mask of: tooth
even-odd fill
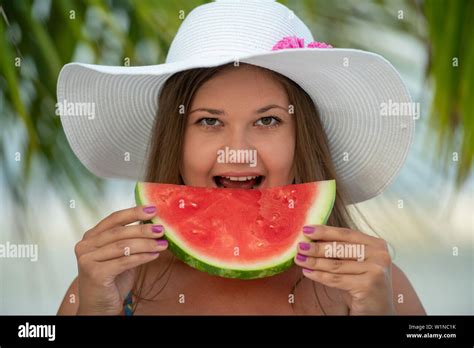
[[[256,179],[259,176],[243,176],[239,177],[229,176],[220,176],[223,178],[233,181],[244,181]]]

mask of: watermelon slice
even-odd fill
[[[189,186],[138,182],[135,191],[137,204],[157,205],[157,215],[150,221],[155,224],[162,224],[165,229],[165,237],[169,243],[169,250],[178,258],[190,266],[213,275],[230,278],[251,279],[271,276],[284,271],[290,267],[296,254],[298,242],[307,240],[302,231],[303,226],[310,224],[325,224],[330,214],[335,200],[336,186],[334,180],[297,184],[263,189],[238,189],[193,187]]]

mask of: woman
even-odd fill
[[[374,118],[381,115],[373,108],[382,101],[410,99],[388,62],[367,53],[363,55],[347,50],[332,50],[328,44],[313,42],[304,49],[304,39],[312,40],[312,36],[302,22],[294,16],[289,20],[280,14],[290,11],[278,3],[253,1],[243,2],[222,1],[201,6],[189,14],[177,35],[159,75],[149,70],[114,71],[91,66],[71,65],[62,72],[58,89],[59,99],[96,100],[100,124],[92,126],[77,118],[62,118],[68,138],[80,160],[97,175],[131,177],[148,181],[207,187],[236,187],[224,176],[247,176],[249,169],[245,164],[223,164],[216,161],[216,152],[226,146],[236,149],[255,149],[258,157],[257,166],[250,169],[259,179],[251,186],[266,187],[331,179],[336,179],[338,189],[334,208],[326,226],[306,226],[303,231],[313,242],[298,245],[295,267],[273,277],[254,280],[242,280],[214,277],[191,268],[174,258],[167,250],[163,227],[146,224],[128,225],[138,221],[146,221],[156,214],[156,207],[135,207],[111,214],[86,233],[75,249],[80,272],[68,290],[58,314],[293,314],[389,315],[394,314],[426,314],[417,296],[405,275],[392,263],[385,241],[358,231],[348,212],[347,205],[375,196],[392,181],[402,164],[411,139],[405,135],[413,129],[409,115],[379,121],[381,130],[391,129],[386,139],[373,132]],[[211,36],[224,47],[225,35],[235,40],[226,53],[231,54],[240,40],[252,31],[252,16],[258,16],[277,31],[283,18],[296,36],[286,36],[274,42],[272,48],[277,54],[256,53],[251,58],[235,59],[231,62],[209,53],[201,63],[202,52],[213,52],[208,39],[185,40],[199,25],[205,27],[213,19],[226,23],[229,32],[223,34],[207,30],[196,31]],[[149,112],[143,94],[132,89],[138,84],[139,90],[157,98],[157,113],[146,143],[146,159],[130,167],[138,138],[124,132],[138,128],[136,121]],[[110,145],[129,155],[129,161],[111,163],[113,155],[103,160],[91,153],[90,144],[104,139],[97,130],[105,123],[112,127],[113,113],[122,124],[118,130],[106,135]],[[323,247],[334,242],[364,245],[364,260],[326,257]],[[363,168],[380,153],[391,150],[391,157],[378,169],[370,165],[366,177],[348,174],[348,165]],[[350,64],[372,63],[377,77],[384,68],[385,73],[379,82],[365,80],[366,65],[350,69],[343,80],[344,56]],[[73,81],[88,81],[86,74],[97,76],[93,90],[97,94],[104,90],[115,95],[107,104],[84,85],[73,85]],[[353,134],[344,131],[345,106],[352,104]],[[342,164],[333,154],[337,143],[351,159]],[[77,127],[89,127],[89,140],[82,140]],[[183,47],[194,54],[194,64],[187,65]],[[113,104],[122,102],[116,95],[131,99],[122,106],[130,112]],[[369,152],[365,161],[358,158],[354,146],[361,152]],[[263,46],[273,32],[255,39]],[[130,144],[121,148],[118,141],[120,133]],[[334,68],[332,81],[318,71],[327,71]],[[326,69],[312,67],[318,57]],[[377,140],[373,143],[360,138],[365,134]],[[145,176],[140,177],[136,171],[145,166]],[[397,131],[400,135],[401,144],[392,138]],[[125,247],[132,251],[130,255],[122,254]],[[70,304],[72,293],[78,300]],[[265,65],[268,56],[274,61]],[[342,129],[331,128],[331,122]],[[216,64],[206,65],[215,58]],[[341,57],[340,64],[333,61]]]

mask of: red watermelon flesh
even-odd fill
[[[157,215],[151,222],[164,225],[165,237],[169,242],[169,250],[180,259],[189,265],[202,271],[225,277],[247,279],[264,277],[280,273],[292,265],[299,241],[307,240],[302,232],[303,226],[310,224],[325,224],[334,204],[335,194],[335,180],[308,183],[289,185],[263,189],[243,189],[207,188],[178,185],[150,183],[137,183],[136,190],[137,204],[157,205]]]

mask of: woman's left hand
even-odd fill
[[[304,226],[303,233],[312,241],[298,243],[298,254],[295,258],[295,263],[303,268],[303,274],[308,278],[327,286],[344,290],[344,299],[350,310],[350,315],[389,315],[396,314],[392,294],[391,258],[385,240],[367,235],[361,232],[345,228],[341,228],[322,225]]]

